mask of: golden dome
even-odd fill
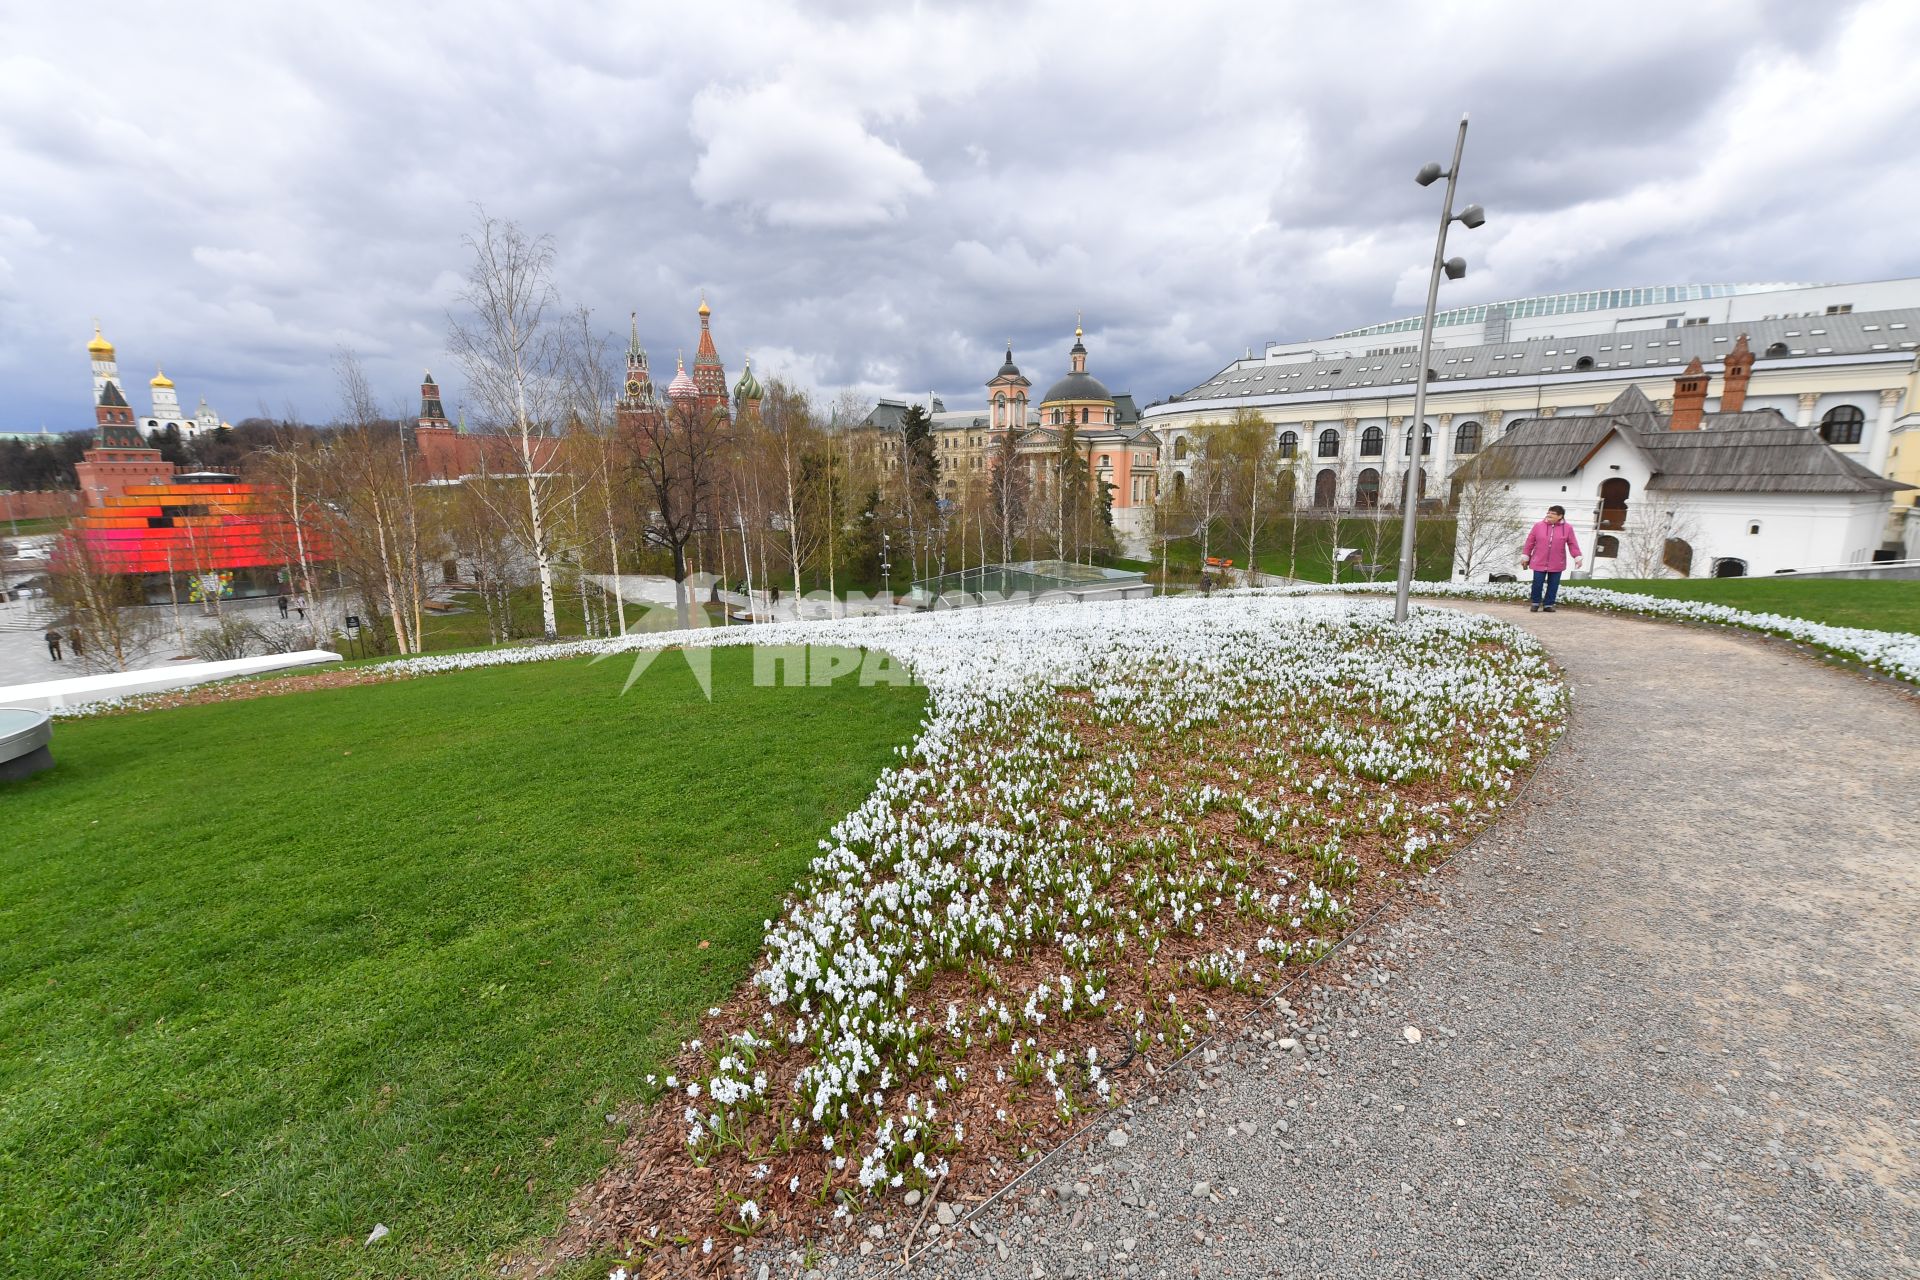
[[[87,346],[90,355],[110,360],[114,354],[114,346],[103,336],[97,323],[94,336]]]
[[[704,318],[710,316],[711,310],[704,296],[703,290],[700,305],[698,309],[698,314]]]
[[[172,388],[175,384],[169,379],[157,367],[156,374],[150,381],[150,386],[157,388]]]

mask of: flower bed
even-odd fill
[[[1809,644],[1910,683],[1920,683],[1920,635],[1831,625],[1785,615],[1747,611],[1713,603],[1659,597],[1598,587],[1563,584],[1557,596],[1560,603],[1668,620],[1731,626]],[[1419,596],[1524,603],[1528,600],[1529,584],[1496,584],[1417,581],[1411,588]],[[1320,595],[1330,593],[1393,594],[1393,583],[1359,583],[1254,590],[1235,594]]]
[[[710,1017],[667,1077],[618,1171],[585,1198],[564,1252],[630,1245],[655,1268],[721,1261],[733,1239],[773,1228],[803,1233],[951,1175],[950,1190],[993,1185],[1143,1081],[1340,938],[1358,917],[1487,822],[1560,724],[1565,694],[1539,645],[1505,622],[1422,609],[1402,628],[1374,602],[1246,597],[984,611],[779,627],[781,641],[881,648],[907,664],[933,695],[921,738],[834,831],[779,919],[768,921],[765,952],[750,986]],[[704,632],[693,643],[741,643],[768,633]]]
[[[1092,605],[994,609],[645,635],[400,660],[343,672],[375,682],[473,668],[686,646],[779,643],[865,648],[901,663],[932,695],[920,737],[833,832],[767,935],[759,969],[663,1076],[647,1081],[644,1114],[613,1172],[578,1201],[554,1249],[573,1257],[626,1247],[642,1272],[723,1266],[738,1236],[808,1233],[947,1178],[950,1195],[993,1186],[1072,1132],[1084,1116],[1148,1088],[1152,1075],[1343,937],[1360,917],[1490,821],[1563,720],[1566,696],[1540,645],[1515,626],[1476,615],[1424,608],[1397,627],[1385,602],[1258,593]]]

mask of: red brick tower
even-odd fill
[[[701,409],[724,419],[729,417],[728,392],[725,373],[712,337],[710,327],[711,310],[703,296],[698,311],[700,322],[700,334],[692,374]]]
[[[1675,380],[1673,410],[1668,429],[1675,431],[1700,430],[1709,380],[1699,358],[1695,356]]]
[[[458,479],[463,471],[456,431],[445,415],[439,388],[429,372],[424,372],[420,388],[421,406],[415,432],[415,442],[427,480],[444,481]]]
[[[1744,332],[1738,336],[1735,347],[1725,357],[1723,387],[1719,411],[1725,413],[1742,412],[1755,360],[1748,343],[1748,336]]]

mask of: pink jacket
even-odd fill
[[[1582,554],[1572,527],[1564,519],[1555,525],[1543,519],[1533,526],[1526,538],[1523,551],[1530,569],[1535,571],[1562,572],[1566,571],[1569,555],[1578,559]]]

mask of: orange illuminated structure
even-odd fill
[[[167,599],[170,574],[180,579],[185,597],[271,595],[287,589],[287,583],[298,576],[299,544],[293,524],[280,507],[281,492],[269,486],[244,483],[225,473],[202,472],[179,475],[167,483],[130,484],[91,507],[72,526],[99,567],[107,572],[145,577],[148,599]],[[303,529],[306,558],[312,564],[333,559],[331,542],[322,528]]]

